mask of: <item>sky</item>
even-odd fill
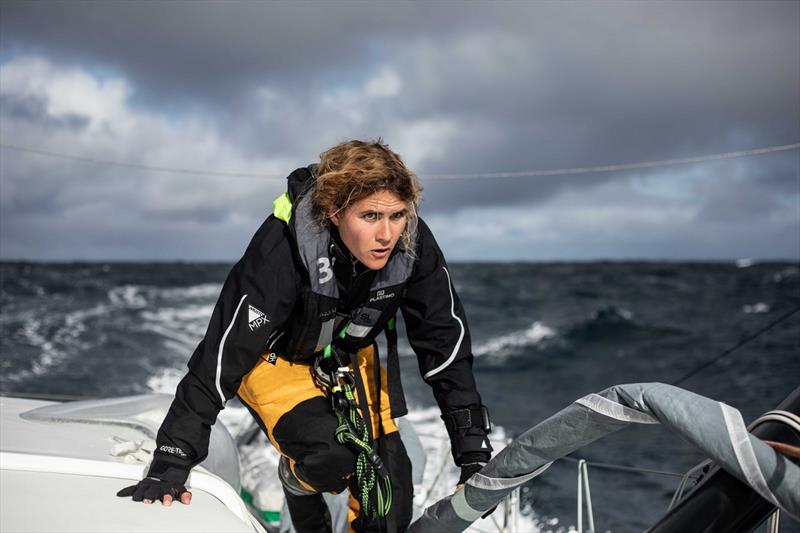
[[[608,172],[479,178],[463,176],[661,161],[800,143],[800,2],[605,2],[111,2],[2,2],[0,6],[0,260],[236,260],[285,188],[284,177],[341,140],[383,138],[420,177],[424,189],[421,213],[450,261],[691,260],[774,259],[800,261],[800,151],[796,149],[717,161]]]

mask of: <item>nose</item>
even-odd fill
[[[387,217],[380,220],[376,229],[375,237],[377,241],[383,245],[387,245],[391,240],[391,231],[390,222]]]

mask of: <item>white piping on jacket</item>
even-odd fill
[[[220,382],[221,376],[221,370],[223,350],[226,339],[236,321],[239,311],[243,303],[247,296],[247,293],[241,298],[232,318],[219,344],[217,362],[216,375],[215,382],[218,393],[220,397],[221,403],[224,407],[226,403],[224,395],[222,391]]]
[[[459,350],[465,334],[465,329],[463,323],[460,318],[456,316],[454,309],[454,299],[452,285],[448,271],[444,266],[443,268],[447,277],[448,283],[448,287],[451,300],[451,315],[459,324],[461,331],[459,337],[451,354],[445,362],[439,366],[427,372],[423,377],[424,379],[428,379],[441,371],[451,364],[455,358]]]

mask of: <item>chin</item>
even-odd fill
[[[372,270],[379,270],[386,266],[388,262],[388,256],[387,258],[379,260],[374,259],[370,259],[362,260],[361,261],[366,267]]]

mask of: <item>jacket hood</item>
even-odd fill
[[[316,176],[317,164],[313,164],[306,167],[302,167],[295,170],[287,177],[287,190],[289,197],[294,205],[297,199],[309,191],[313,187]]]

